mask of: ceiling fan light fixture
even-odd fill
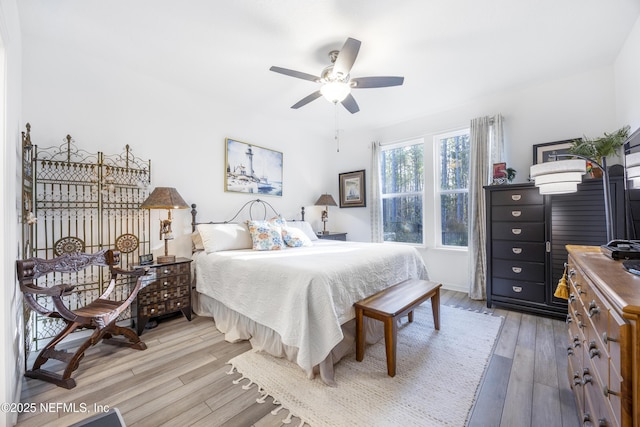
[[[347,83],[339,81],[332,81],[324,84],[320,89],[321,93],[325,99],[332,103],[337,103],[343,101],[349,94],[351,90],[351,86]]]

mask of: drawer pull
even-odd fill
[[[604,387],[603,385],[603,393],[605,397],[608,397],[609,395],[620,396],[620,393],[612,391],[605,385]]]
[[[518,286],[512,286],[513,291],[517,293],[523,292],[522,291],[522,287]]]
[[[571,303],[575,302],[576,298],[574,294],[572,293],[570,293],[569,296],[569,302]]]
[[[595,341],[591,341],[589,344],[589,357],[592,359],[597,356],[599,359],[600,357],[600,352]]]
[[[152,308],[150,310],[151,314],[152,313],[156,310]]]
[[[577,348],[581,346],[580,338],[577,335],[573,337],[574,348]]]
[[[521,254],[522,252],[522,248],[517,247],[513,247],[512,250],[513,253],[516,254]]]
[[[609,337],[607,333],[608,332],[603,332],[602,335],[602,339],[604,343],[605,343],[609,342],[607,341],[618,342],[618,340],[614,338]]]
[[[513,194],[511,197],[513,201],[517,201],[521,200],[521,195],[519,194]]]
[[[579,372],[575,372],[573,376],[574,384],[574,385],[578,386],[582,386],[583,385],[582,380],[580,376]]]
[[[588,317],[590,317],[590,318],[597,314],[599,314],[601,310],[600,309],[597,305],[596,301],[594,300],[592,300],[589,305],[589,312]]]
[[[520,217],[522,213],[521,212],[520,210],[515,210],[511,212],[512,216],[515,217]]]
[[[168,280],[167,282],[166,280],[164,283],[163,281],[163,286],[168,286],[169,284]]]
[[[513,228],[511,229],[512,233],[512,234],[516,235],[520,235],[522,232],[523,231],[519,228]]]
[[[587,373],[586,372],[583,376],[583,380],[582,381],[583,385],[586,385],[592,383],[592,376]]]
[[[171,271],[172,270],[166,269],[164,271],[163,269],[163,274],[169,274]]]
[[[181,304],[179,301],[176,305],[179,307]]]
[[[168,294],[164,294],[164,298],[167,298],[168,296]]]
[[[514,267],[516,266],[512,267],[512,271],[517,274],[521,273],[522,272],[522,268],[520,267]]]
[[[566,320],[566,324],[569,324],[573,322],[573,319],[571,315],[567,315]]]
[[[569,357],[570,356],[574,355],[574,351],[572,347],[568,347],[567,349],[567,353]]]

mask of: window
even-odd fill
[[[421,139],[387,146],[381,148],[380,168],[382,200],[384,241],[390,241],[423,244],[423,227],[424,171],[424,141]]]
[[[468,200],[470,167],[469,160],[470,156],[469,129],[466,130],[434,136],[434,142],[438,154],[435,158],[439,160],[438,175],[438,181],[436,185],[436,196],[439,200],[440,245],[445,246],[468,247]]]

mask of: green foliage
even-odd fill
[[[602,162],[602,157],[609,157],[617,154],[620,147],[623,145],[629,134],[630,127],[627,125],[612,133],[604,133],[604,136],[595,138],[587,138],[586,136],[580,139],[572,140],[572,146],[568,149],[569,153],[584,156]]]

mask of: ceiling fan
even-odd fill
[[[351,93],[351,89],[388,87],[403,85],[404,77],[386,76],[351,78],[349,74],[359,52],[361,41],[352,38],[348,38],[340,51],[336,50],[329,52],[331,64],[321,72],[320,77],[297,71],[280,67],[272,66],[269,70],[293,77],[311,81],[322,84],[321,88],[302,99],[290,108],[297,109],[322,96],[334,104],[340,103],[352,114],[359,111],[359,107]]]

